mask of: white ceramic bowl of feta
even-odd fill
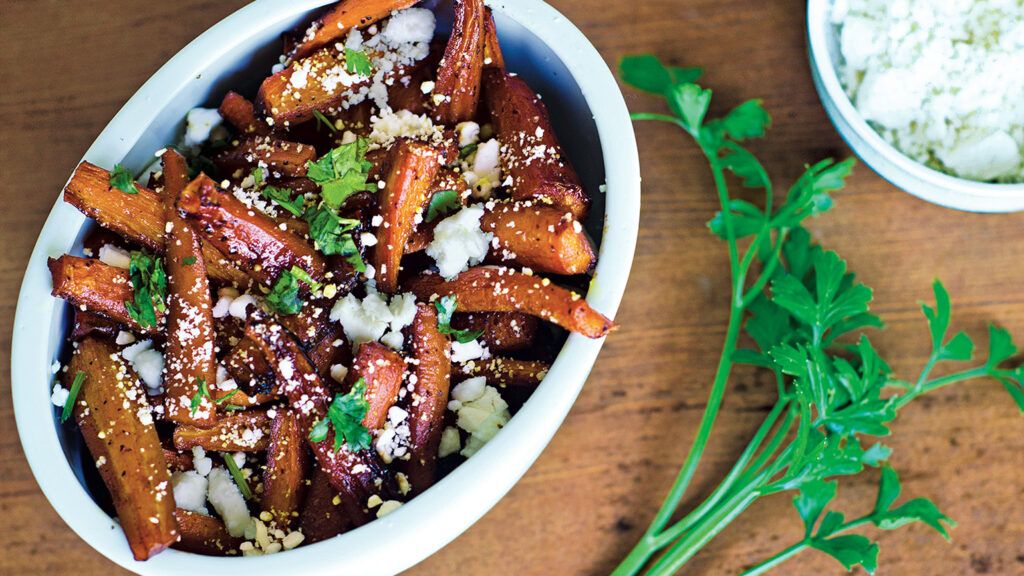
[[[603,342],[571,334],[543,383],[504,429],[478,453],[429,490],[386,517],[336,538],[272,556],[215,558],[168,550],[145,562],[134,561],[119,526],[92,498],[82,470],[92,462],[76,431],[59,425],[50,401],[51,365],[60,355],[71,317],[65,303],[51,297],[46,257],[81,252],[82,240],[92,224],[80,213],[58,199],[47,220],[30,259],[19,299],[13,334],[12,386],[15,414],[24,451],[38,483],[56,511],[78,535],[106,557],[129,570],[150,575],[243,573],[251,576],[289,574],[393,574],[410,567],[451,541],[487,512],[532,465],[562,422],[587,378]],[[599,242],[599,263],[586,300],[595,308],[613,318],[626,286],[638,230],[640,195],[639,163],[632,125],[616,82],[601,56],[574,25],[541,0],[490,0],[509,68],[520,73],[543,96],[561,138],[595,204],[586,228]],[[312,19],[309,13],[332,0],[257,0],[219,23],[187,46],[156,73],[119,112],[86,153],[84,159],[108,167],[120,162],[138,171],[150,163],[153,152],[181,137],[184,115],[193,107],[216,104],[227,88],[253,91],[277,60],[280,33]],[[441,1],[438,14],[442,28],[451,10]]]
[[[881,176],[903,190],[928,201],[955,209],[978,212],[1008,212],[1024,210],[1024,184],[1008,184],[983,182],[952,176],[929,167],[905,154],[891,144],[872,127],[844,89],[839,72],[843,58],[838,29],[832,18],[833,6],[838,0],[809,0],[807,9],[809,54],[812,76],[824,108],[840,134],[855,153]],[[894,99],[900,96],[899,90],[906,87],[901,86],[891,92]]]

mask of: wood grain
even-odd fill
[[[463,536],[412,570],[412,574],[606,574],[631,546],[654,512],[684,456],[702,410],[724,332],[728,283],[725,253],[703,226],[716,207],[709,178],[697,152],[668,127],[637,125],[644,180],[642,227],[630,285],[617,319],[623,327],[609,339],[581,397],[549,448],[506,498]],[[6,79],[0,94],[0,197],[4,202],[0,239],[8,257],[0,261],[0,359],[9,366],[11,324],[23,270],[44,218],[77,160],[117,109],[164,61],[202,31],[244,3],[238,0],[180,0],[174,3],[121,0],[1,0],[0,7],[0,66]],[[862,165],[848,188],[836,195],[836,210],[810,225],[818,240],[845,256],[864,281],[875,288],[876,308],[890,325],[874,339],[899,375],[915,374],[928,352],[927,333],[915,302],[928,298],[931,279],[942,277],[954,298],[954,327],[983,337],[987,321],[998,322],[1024,341],[1024,215],[986,216],[948,211],[902,194]],[[776,119],[768,140],[753,147],[780,184],[794,180],[805,162],[848,153],[821,110],[807,71],[802,2],[722,0],[552,0],[592,40],[610,64],[624,54],[651,51],[678,64],[704,66],[719,109],[759,96]],[[981,382],[937,393],[907,409],[893,428],[894,465],[902,472],[905,495],[931,497],[958,522],[951,545],[919,526],[878,534],[882,547],[880,575],[1017,574],[1024,572],[1024,443],[1019,415],[997,383]],[[75,536],[52,511],[31,476],[20,447],[9,402],[0,402],[0,511],[5,552],[0,555],[0,574],[106,574],[122,573]],[[797,538],[798,520],[786,496],[759,501],[688,566],[688,574],[733,574]],[[737,373],[708,453],[694,484],[698,492],[709,491],[732,462],[773,399],[773,385],[751,373]],[[861,512],[873,498],[875,475],[867,474],[842,485],[839,502],[851,513]],[[834,561],[811,552],[783,566],[777,574],[843,574]],[[627,92],[632,110],[655,109],[657,102]],[[9,399],[9,370],[3,370],[0,395]]]

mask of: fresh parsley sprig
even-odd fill
[[[198,387],[197,391],[190,400],[190,415],[194,416],[202,404],[203,397],[207,398],[216,405],[220,405],[226,402],[239,391],[237,388],[231,391],[227,394],[218,399],[214,399],[209,390],[208,384],[204,378],[198,376],[197,381]]]
[[[125,303],[126,309],[130,317],[134,320],[143,328],[157,327],[157,312],[162,313],[166,311],[167,279],[161,258],[150,254],[144,251],[132,251],[130,257],[129,273],[134,295],[133,300]]]
[[[437,299],[434,304],[438,314],[438,331],[443,334],[452,336],[458,342],[464,344],[477,339],[483,334],[483,330],[456,329],[451,326],[452,317],[457,307],[457,301],[455,295],[448,295]]]
[[[127,194],[134,195],[138,193],[138,186],[131,172],[121,164],[116,164],[110,173],[109,182],[110,186]]]
[[[361,424],[369,409],[369,404],[365,397],[366,385],[364,378],[360,378],[347,394],[336,394],[328,410],[327,416],[315,424],[309,433],[309,439],[314,442],[323,442],[328,438],[330,428],[334,427],[334,450],[338,452],[344,443],[350,452],[359,452],[370,447],[372,440],[371,433]]]
[[[900,489],[897,474],[885,464],[892,450],[869,438],[886,436],[900,409],[920,395],[965,380],[987,376],[1001,382],[1024,412],[1024,368],[1007,369],[1000,366],[1017,351],[1007,331],[990,327],[988,359],[981,365],[934,379],[930,375],[937,363],[969,361],[975,346],[964,332],[949,336],[950,312],[949,296],[939,281],[934,284],[935,306],[923,306],[932,340],[932,352],[918,379],[913,384],[896,379],[863,330],[884,325],[869,309],[873,291],[859,282],[841,257],[814,244],[802,223],[832,208],[831,192],[842,188],[854,162],[826,160],[808,167],[776,207],[772,183],[760,162],[741,144],[748,139],[762,137],[772,121],[758,100],[747,101],[720,118],[706,118],[712,93],[696,84],[700,70],[665,66],[652,55],[625,58],[620,66],[624,82],[664,97],[672,114],[636,113],[633,119],[665,122],[680,128],[696,142],[709,163],[721,209],[708,223],[711,232],[726,241],[732,278],[729,319],[723,350],[704,414],[689,453],[666,498],[642,538],[614,573],[618,575],[634,575],[650,564],[647,575],[674,574],[758,498],[781,492],[797,492],[793,502],[806,527],[803,539],[746,572],[758,575],[804,550],[815,549],[830,555],[848,569],[858,564],[871,573],[877,568],[878,545],[863,535],[841,533],[869,523],[888,530],[914,522],[926,523],[945,537],[953,523],[928,499],[915,499],[893,508]],[[772,371],[778,385],[779,399],[722,483],[699,506],[672,523],[708,443],[734,364],[749,364]],[[838,478],[861,473],[866,467],[882,467],[879,495],[872,513],[853,520],[827,508],[837,492]],[[728,173],[746,187],[764,191],[762,206],[730,195]],[[738,339],[744,330],[757,347],[738,348]]]
[[[298,314],[303,306],[303,302],[300,296],[300,291],[298,280],[290,270],[283,270],[269,293],[265,296],[264,301],[268,308],[275,313],[285,316]]]
[[[365,157],[368,147],[368,141],[364,138],[357,138],[354,142],[338,146],[319,159],[307,163],[307,176],[322,188],[322,201],[333,210],[339,209],[349,197],[359,192],[376,190],[376,186],[367,182],[372,165]]]
[[[424,219],[428,223],[459,210],[462,206],[462,202],[459,193],[455,190],[442,190],[433,194],[428,204],[426,215]]]
[[[306,210],[303,216],[309,226],[309,234],[317,249],[324,254],[329,256],[336,255],[343,257],[359,272],[366,272],[366,266],[359,249],[355,241],[354,234],[361,225],[359,220],[343,218],[337,214],[336,210],[324,205],[320,205]]]
[[[361,76],[368,77],[373,73],[373,69],[371,61],[367,54],[363,51],[346,47],[344,50],[346,68],[349,73]]]

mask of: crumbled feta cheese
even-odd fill
[[[212,131],[223,123],[223,119],[217,109],[195,108],[186,113],[186,130],[184,138],[184,142],[187,147],[193,147],[201,145],[209,140]]]
[[[213,465],[212,459],[207,456],[204,449],[201,447],[197,446],[192,448],[193,458],[193,468],[201,476],[206,477],[212,469]]]
[[[144,340],[123,349],[121,353],[123,358],[128,361],[133,369],[138,375],[147,388],[147,394],[156,395],[163,391],[162,385],[164,362],[164,357],[160,352],[154,349],[152,340]]]
[[[402,506],[402,502],[395,500],[390,500],[383,502],[378,509],[376,515],[377,518],[381,518],[393,512]]]
[[[459,148],[479,143],[480,126],[477,122],[470,121],[459,123],[456,127],[456,132],[459,138]]]
[[[433,239],[426,249],[426,253],[434,259],[442,276],[450,280],[469,267],[481,263],[487,253],[493,234],[483,232],[480,225],[480,220],[484,213],[481,207],[469,206],[444,219],[436,226]]]
[[[423,8],[410,8],[394,13],[388,21],[382,33],[384,37],[390,44],[413,43],[429,43],[433,38],[436,25],[436,20],[434,14],[431,10]]]
[[[348,375],[349,369],[343,365],[339,364],[335,364],[330,367],[330,375],[332,379],[339,383],[343,383]]]
[[[136,337],[132,333],[122,330],[118,334],[115,340],[115,343],[122,346],[131,344],[136,342]]]
[[[400,331],[411,323],[415,315],[415,296],[407,293],[394,296],[389,304],[386,295],[371,290],[361,301],[351,293],[336,302],[330,314],[330,319],[341,323],[348,339],[355,346],[365,342],[380,340],[389,328],[401,338]],[[400,341],[398,347],[402,347]]]
[[[439,445],[438,458],[444,458],[461,450],[461,441],[459,432],[456,428],[449,426],[442,431],[441,439]]]
[[[490,357],[489,351],[476,339],[469,342],[463,343],[456,341],[452,341],[451,358],[452,362],[459,363],[464,363],[473,360]]]
[[[466,381],[455,387],[452,392],[454,406],[450,405],[457,413],[457,426],[468,433],[469,437],[465,446],[459,453],[465,457],[470,457],[492,439],[511,417],[507,404],[501,397],[497,389],[486,385],[483,376]]]
[[[99,260],[105,264],[126,270],[130,268],[131,257],[128,251],[110,244],[104,244],[99,250]]]
[[[473,164],[464,168],[463,177],[472,190],[473,196],[479,199],[488,199],[492,191],[501,181],[500,145],[497,139],[492,139],[479,144],[472,158]]]
[[[195,471],[177,471],[172,474],[171,481],[173,488],[174,502],[177,507],[197,513],[208,514],[206,506],[208,483],[207,478]]]
[[[483,396],[486,385],[486,377],[475,377],[466,380],[460,383],[453,388],[451,394],[452,398],[461,402],[470,402],[478,399]]]
[[[208,488],[207,497],[210,503],[221,517],[229,534],[235,537],[241,537],[245,532],[246,527],[250,522],[250,516],[245,500],[234,481],[230,473],[224,468],[215,468],[208,474]]]
[[[51,403],[57,407],[63,408],[67,402],[69,395],[69,390],[62,387],[59,383],[55,383],[52,390],[51,397]]]
[[[376,450],[385,464],[389,464],[395,460],[409,458],[409,446],[411,439],[411,432],[408,422],[409,412],[397,406],[392,406],[388,412],[384,428],[379,432],[375,445]]]
[[[234,299],[230,303],[228,313],[233,317],[244,320],[248,317],[248,306],[256,304],[256,299],[251,294],[247,293]]]
[[[398,138],[404,138],[434,143],[440,143],[444,138],[443,130],[434,124],[430,117],[425,114],[419,115],[414,114],[408,110],[391,111],[387,110],[371,118],[371,132],[368,138],[370,149],[389,148]]]

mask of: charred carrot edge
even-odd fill
[[[310,543],[320,542],[341,534],[348,530],[351,525],[342,507],[339,494],[331,485],[326,473],[316,466],[313,473],[300,516],[300,528],[305,537],[305,542]]]
[[[225,368],[235,381],[238,386],[260,391],[267,392],[276,388],[274,384],[275,379],[273,370],[265,358],[259,345],[249,338],[241,338],[238,343],[227,355],[224,360]]]
[[[551,366],[545,362],[502,358],[492,358],[464,364],[452,377],[456,380],[462,380],[472,377],[484,376],[489,384],[504,388],[508,387],[517,388],[535,388],[543,380]]]
[[[492,353],[498,354],[523,350],[532,346],[540,326],[540,322],[537,317],[518,312],[490,313],[455,314],[452,321],[452,326],[457,329],[482,331],[480,338],[481,342]]]
[[[481,228],[486,232],[493,232],[498,244],[489,254],[489,260],[513,264],[530,268],[536,272],[564,275],[584,274],[590,270],[595,262],[594,250],[581,224],[571,213],[549,206],[538,205],[534,202],[523,202],[511,203],[501,202],[485,212],[481,220]]]
[[[180,528],[181,538],[172,548],[198,554],[213,556],[224,556],[237,554],[243,539],[230,536],[222,521],[212,516],[177,508],[174,512]]]
[[[294,412],[306,437],[314,424],[326,415],[331,395],[295,340],[281,326],[262,322],[251,322],[246,329],[246,335],[258,343],[275,371],[279,386],[289,399],[289,409]],[[371,494],[392,495],[395,491],[390,473],[372,450],[353,452],[344,445],[334,451],[334,431],[332,427],[325,440],[318,442],[308,441],[320,468],[324,471],[332,486],[338,493],[347,517],[353,524],[362,525],[371,518],[365,503]]]
[[[291,49],[289,56],[293,59],[302,58],[342,37],[352,29],[366,27],[388,16],[394,11],[404,9],[416,4],[418,0],[345,0],[338,3],[327,13],[312,23],[302,39]]]
[[[378,287],[383,292],[392,293],[396,290],[402,257],[408,240],[415,226],[415,216],[424,208],[427,190],[434,181],[440,168],[441,160],[437,150],[424,144],[403,139],[393,149],[380,201],[380,214],[383,220],[376,230],[377,244],[374,248],[373,259]]]
[[[436,462],[448,399],[451,377],[450,342],[448,337],[440,333],[437,327],[437,314],[433,306],[420,303],[411,329],[412,355],[415,361],[413,371],[416,377],[415,389],[413,393],[414,402],[409,406],[410,450],[410,459],[406,468],[411,487],[417,493],[424,491],[436,481]]]
[[[322,280],[325,272],[325,261],[310,245],[291,233],[280,229],[273,220],[248,208],[232,195],[220,190],[216,183],[204,174],[199,174],[180,194],[177,206],[194,223],[194,227],[204,240],[220,250],[256,281],[271,287],[282,273],[295,265],[304,270],[315,280]]]
[[[304,177],[307,172],[307,162],[316,160],[316,151],[312,145],[293,142],[270,137],[256,135],[242,140],[238,145],[220,152],[212,159],[223,174],[231,174],[238,170],[249,171],[260,165],[267,166],[270,174],[277,178],[282,177]]]
[[[171,471],[184,471],[194,469],[193,456],[190,452],[180,452],[176,450],[167,448],[163,448],[164,457]]]
[[[200,390],[200,381],[212,387],[216,380],[216,364],[211,294],[204,260],[199,240],[190,226],[177,212],[175,205],[177,198],[188,182],[188,169],[184,158],[172,149],[163,153],[164,195],[165,214],[168,228],[164,261],[168,279],[167,340],[164,353],[165,416],[176,423],[207,427],[216,421],[215,405],[209,397],[200,394],[200,405],[193,411],[188,403]]]
[[[329,319],[329,314],[334,302],[330,299],[309,297],[298,314],[280,317],[278,322],[293,334],[304,349],[310,348],[328,333],[332,333],[337,324],[332,325]],[[330,282],[337,283],[340,276],[336,270]],[[348,290],[338,291],[342,294],[346,294]]]
[[[266,450],[269,443],[270,421],[265,410],[249,410],[222,417],[211,428],[202,428],[186,425],[178,425],[173,432],[173,446],[179,450],[189,450],[198,445],[206,450],[223,452],[228,451],[257,452]],[[182,403],[189,402],[183,398]]]
[[[224,97],[218,110],[223,118],[235,128],[238,133],[244,135],[252,134],[261,135],[268,135],[271,131],[265,123],[259,121],[256,116],[254,104],[243,96],[233,91],[229,91]]]
[[[80,342],[71,360],[65,377],[70,380],[80,371],[86,374],[74,407],[74,415],[99,472],[111,495],[118,518],[136,560],[146,560],[174,543],[178,537],[178,527],[174,514],[175,507],[168,466],[154,425],[140,416],[149,410],[145,393],[131,369],[119,357],[117,348],[100,340],[88,338]]]
[[[265,471],[263,476],[264,488],[261,503],[262,510],[270,513],[276,521],[278,528],[285,529],[292,524],[293,517],[297,515],[306,484],[306,474],[308,465],[305,434],[299,427],[299,421],[290,410],[278,410],[272,422]]]
[[[115,321],[138,333],[151,334],[158,332],[156,326],[142,327],[129,315],[125,303],[134,299],[134,292],[131,286],[129,272],[106,264],[98,260],[63,255],[56,259],[49,259],[48,263],[53,285],[52,295],[65,300],[77,307],[83,307],[87,310]],[[156,309],[158,327],[166,314]]]
[[[97,335],[115,339],[122,326],[117,322],[88,310],[84,311],[77,307],[74,311],[74,325],[71,336],[72,340],[80,340],[92,335]]]
[[[361,345],[356,354],[349,377],[350,382],[354,382],[360,378],[364,379],[366,387],[365,398],[369,404],[369,408],[362,422],[363,426],[372,431],[383,427],[387,417],[387,413],[397,400],[398,391],[402,384],[405,367],[405,363],[400,355],[392,349],[377,342],[368,342]]]
[[[87,162],[82,162],[65,188],[63,199],[103,227],[156,252],[164,252],[166,222],[163,205],[159,196],[151,190],[140,187],[136,194],[127,194],[110,186],[110,172]],[[204,244],[203,253],[210,277],[239,285],[247,282],[247,277],[235,267],[231,266],[222,254],[214,248]]]
[[[440,296],[452,295],[456,297],[458,312],[523,312],[554,323],[568,330],[592,338],[601,338],[614,328],[613,322],[589,306],[579,294],[553,284],[547,279],[514,271],[508,268],[483,266],[471,268],[450,281],[446,281],[436,274],[422,275],[410,281],[408,287],[422,300],[432,300]]]
[[[569,211],[579,220],[584,219],[589,208],[590,200],[555,135],[546,108],[538,96],[522,79],[495,68],[490,68],[484,71],[484,97],[498,138],[503,147],[503,168],[513,178],[512,197],[517,200],[535,199]],[[540,157],[536,157],[537,151],[543,151]]]
[[[505,62],[498,38],[492,10],[489,7],[485,9],[484,32],[484,66],[505,70]]]
[[[325,88],[321,80],[325,71],[345,65],[345,58],[330,48],[323,48],[298,60],[283,70],[265,79],[259,89],[256,100],[256,107],[272,120],[272,125],[284,127],[313,119],[315,111],[325,112],[339,107],[347,95],[367,84],[365,80],[346,86],[340,83],[330,91]],[[300,68],[304,71],[308,71],[309,81],[301,88],[295,88],[291,82],[293,73]]]
[[[484,28],[485,14],[483,0],[456,0],[454,8],[455,16],[453,30],[437,73],[436,85],[433,92],[435,105],[435,118],[444,124],[451,125],[470,120],[475,116],[480,96],[481,81],[484,59],[485,32]]]
[[[351,361],[350,352],[350,346],[347,346],[343,330],[339,323],[331,323],[325,333],[321,336],[319,341],[308,350],[307,356],[318,373],[323,377],[328,374],[332,365],[339,363],[341,357]],[[344,363],[350,366],[350,361]]]

